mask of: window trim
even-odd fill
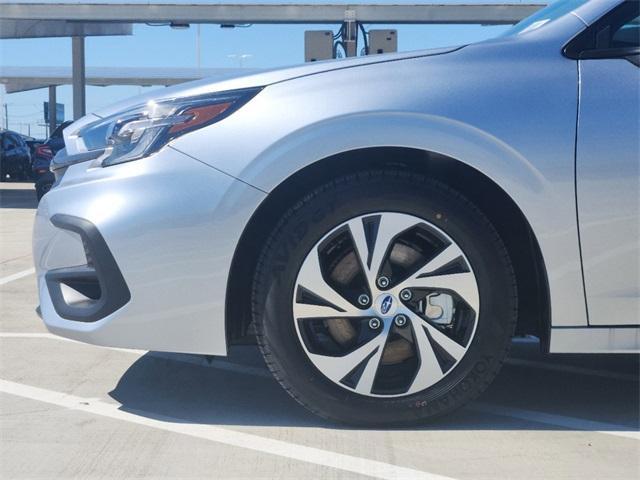
[[[563,48],[563,53],[566,57],[577,60],[588,59],[611,59],[620,58],[627,59],[638,66],[638,61],[637,56],[640,56],[640,46],[634,47],[599,48],[593,45],[595,38],[594,31],[601,31],[606,28],[611,26],[612,22],[616,20],[621,12],[635,7],[637,10],[631,10],[631,14],[637,16],[640,9],[640,2],[637,0],[626,0],[607,13],[602,17],[572,38]]]

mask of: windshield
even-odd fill
[[[550,22],[567,14],[590,0],[558,0],[545,8],[526,18],[505,32],[503,36],[519,35],[531,31],[535,30]]]

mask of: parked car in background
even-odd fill
[[[32,162],[36,152],[36,148],[41,145],[47,140],[43,139],[37,139],[26,135],[22,135],[22,137],[25,142],[29,148],[31,156]]]
[[[29,179],[34,181],[35,177],[33,168],[33,164],[37,156],[38,148],[45,143],[46,139],[38,139],[26,135],[22,135],[23,139],[29,148],[31,160],[31,164],[28,170],[29,174],[25,180]]]
[[[39,201],[45,193],[49,191],[55,180],[53,173],[49,169],[50,163],[55,154],[64,147],[63,130],[73,122],[71,121],[65,121],[56,128],[48,139],[36,147],[31,166],[37,197]]]
[[[640,2],[615,0],[565,0],[554,2],[495,39],[464,46],[316,63],[216,82],[205,79],[135,98],[84,117],[65,130],[65,148],[51,162],[58,181],[38,207],[34,230],[34,254],[42,316],[49,331],[76,340],[117,347],[225,356],[230,345],[253,331],[269,368],[290,395],[314,413],[333,420],[366,425],[412,424],[448,413],[476,398],[494,379],[506,357],[514,333],[535,335],[545,351],[555,353],[631,353],[640,351],[640,240],[639,236]]]
[[[37,147],[32,163],[32,173],[38,202],[46,192],[48,192],[55,181],[55,176],[50,170],[50,163],[54,155],[50,147],[46,144],[42,144]]]
[[[30,149],[20,133],[7,130],[0,131],[0,181],[18,181],[25,180],[30,176],[31,164],[31,158]]]
[[[68,120],[63,122],[53,131],[49,137],[45,142],[51,149],[54,155],[65,146],[63,134],[64,129],[68,126],[74,122],[72,121]]]

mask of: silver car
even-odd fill
[[[515,334],[537,335],[548,352],[636,352],[640,349],[639,244],[640,87],[638,1],[564,0],[543,9],[498,38],[466,46],[309,64],[211,83],[202,80],[133,99],[82,118],[64,130],[66,147],[53,160],[57,183],[39,204],[33,240],[42,318],[51,332],[77,340],[107,346],[226,356],[229,346],[254,335],[273,375],[297,401],[323,417],[356,424],[379,425],[413,422],[447,413],[478,396],[496,376]]]

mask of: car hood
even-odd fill
[[[419,57],[424,57],[452,52],[462,47],[451,47],[402,53],[374,55],[354,58],[316,62],[285,68],[261,71],[257,73],[234,76],[221,80],[217,78],[215,81],[206,78],[152,91],[147,94],[130,98],[104,108],[80,120],[76,126],[94,121],[98,117],[103,118],[142,104],[150,100],[156,101],[225,91],[245,88],[265,86],[300,77],[342,69]]]

